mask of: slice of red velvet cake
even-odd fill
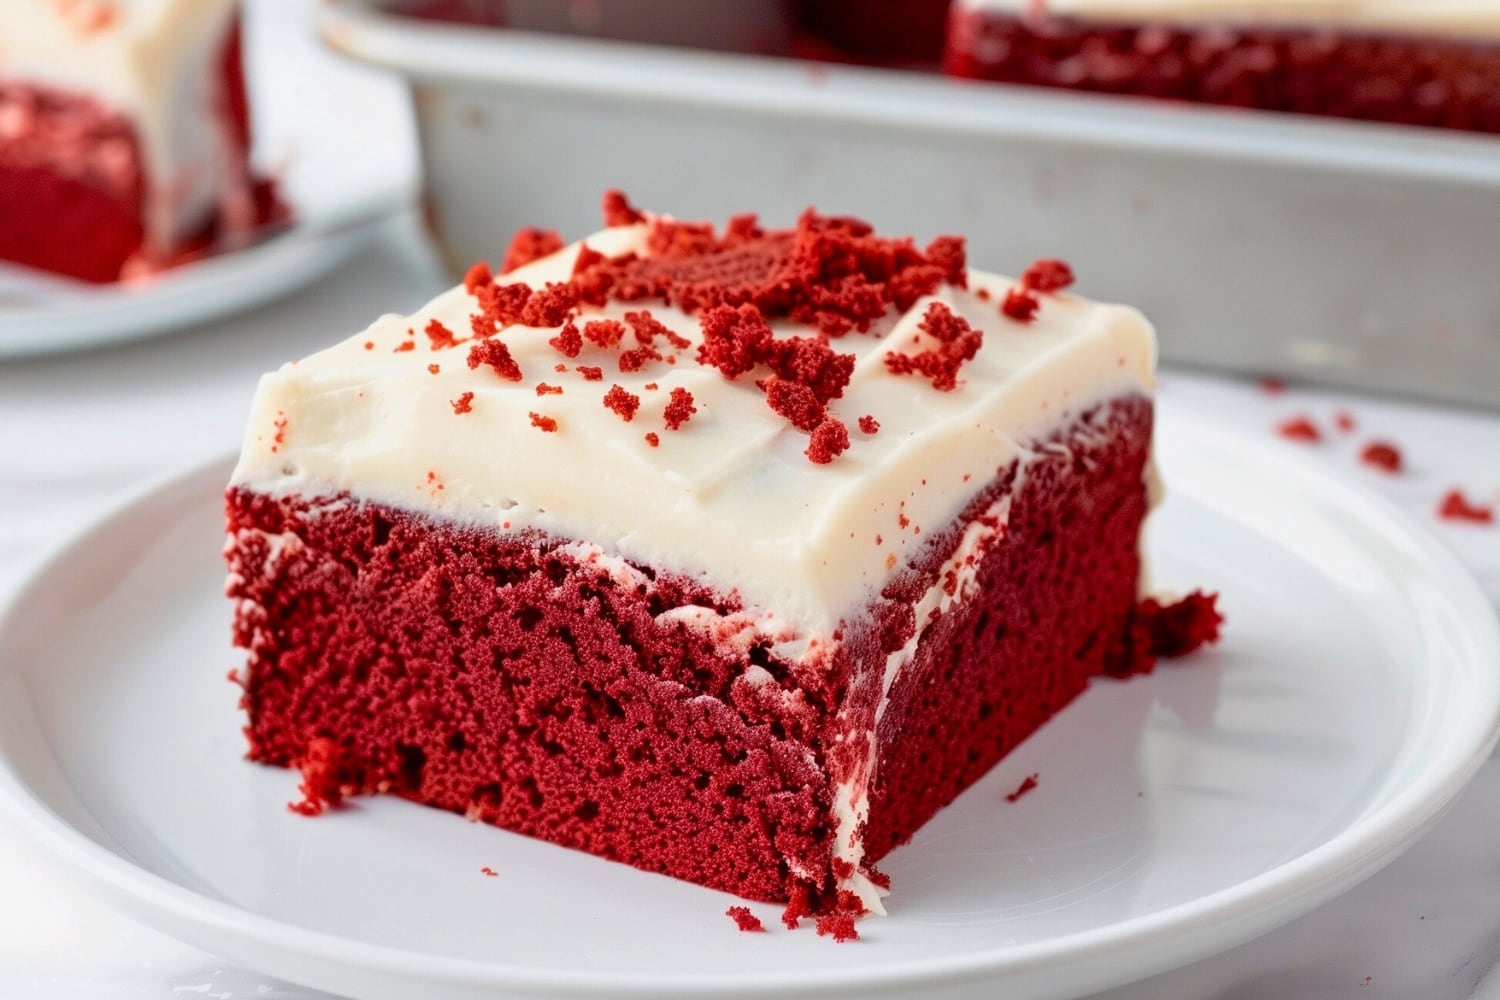
[[[946,70],[958,76],[1241,107],[1495,133],[1500,133],[1500,6],[1469,0],[954,0],[945,59]]]
[[[107,282],[163,267],[182,254],[212,246],[281,212],[269,184],[252,180],[248,167],[249,125],[240,60],[237,7],[231,0],[7,0],[0,4],[0,258],[94,282]]]
[[[855,913],[882,910],[876,862],[1086,687],[1091,677],[1148,668],[1151,646],[1180,650],[1214,635],[1212,603],[1137,610],[1140,529],[1149,507],[1154,337],[1139,313],[1062,294],[1072,277],[1065,264],[1039,261],[1018,282],[967,269],[962,240],[943,236],[925,247],[876,236],[863,222],[806,213],[792,230],[766,230],[744,215],[722,229],[639,213],[612,194],[603,231],[567,248],[548,233],[523,233],[498,278],[484,266],[412,316],[386,316],[360,335],[262,378],[227,502],[229,564],[252,760],[302,768],[307,812],[349,793],[387,791],[554,842],[830,920],[838,932]]]

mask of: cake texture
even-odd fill
[[[1468,0],[1007,0],[956,0],[950,19],[944,68],[962,77],[1229,106],[1492,133],[1500,132],[1500,7]]]
[[[162,268],[181,256],[213,247],[283,212],[270,184],[253,178],[248,167],[249,121],[241,64],[237,7],[229,0],[11,0],[0,5],[0,258],[92,282],[109,282]]]
[[[301,769],[306,813],[360,792],[392,792],[502,827],[753,899],[786,902],[788,922],[814,914],[828,934],[852,936],[854,915],[882,911],[879,860],[1100,675],[1149,670],[1154,650],[1181,652],[1217,634],[1212,600],[1167,609],[1140,602],[1140,530],[1152,500],[1151,442],[1154,336],[1138,312],[1065,294],[1073,275],[1060,261],[1039,261],[1017,281],[968,269],[961,239],[941,236],[926,246],[877,236],[861,221],[806,213],[791,230],[769,230],[743,215],[723,229],[643,213],[609,194],[605,230],[571,246],[537,230],[519,235],[499,276],[484,265],[412,316],[385,316],[360,335],[262,378],[227,501],[230,579],[251,759]]]

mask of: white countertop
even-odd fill
[[[322,284],[248,315],[131,346],[71,356],[0,364],[0,601],[7,597],[40,557],[127,491],[156,476],[235,448],[256,375],[362,326],[378,311],[414,308],[443,283],[410,217],[392,218],[367,250]],[[1500,1000],[1500,759],[1491,758],[1440,825],[1386,870],[1334,902],[1256,942],[1158,978],[1106,994],[1112,1000],[1319,1000],[1338,997]],[[1354,415],[1359,429],[1311,446],[1338,472],[1399,502],[1456,547],[1500,605],[1500,528],[1440,523],[1433,512],[1443,492],[1456,485],[1477,501],[1500,503],[1500,415],[1297,387],[1275,394],[1252,382],[1170,370],[1161,378],[1164,397],[1254,435],[1272,436],[1279,420],[1306,413],[1330,431],[1340,409]],[[221,1000],[314,1000],[322,995],[231,966],[116,914],[73,887],[0,822],[0,997],[15,1000],[212,997]],[[1366,468],[1357,461],[1358,445],[1377,436],[1400,444],[1409,469],[1395,478]]]

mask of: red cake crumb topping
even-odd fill
[[[481,869],[481,873],[488,877],[498,877],[499,873],[490,866],[483,866]]]
[[[879,422],[871,415],[865,415],[858,418],[858,425],[862,433],[869,435],[873,435],[878,433],[880,426]]]
[[[645,216],[631,204],[625,194],[619,190],[611,189],[604,192],[602,208],[604,223],[607,227],[632,225],[645,221]]]
[[[1336,427],[1340,432],[1347,433],[1353,432],[1356,428],[1356,422],[1354,417],[1347,411],[1341,410],[1336,412],[1333,419]]]
[[[492,283],[493,276],[487,261],[477,261],[469,267],[464,276],[462,283],[467,293],[471,295],[475,294],[478,288]]]
[[[1444,520],[1484,524],[1494,523],[1494,508],[1470,502],[1459,488],[1453,488],[1443,497],[1438,508],[1438,516]]]
[[[660,443],[660,438],[658,434],[654,432],[649,432],[644,435],[644,438],[650,447],[659,447]]]
[[[1284,421],[1277,426],[1276,430],[1279,435],[1289,440],[1307,443],[1316,443],[1322,441],[1322,433],[1310,419],[1304,416],[1299,416]]]
[[[827,464],[849,447],[850,441],[847,428],[838,418],[828,415],[813,431],[805,454],[814,464]]]
[[[625,326],[620,321],[611,319],[601,319],[586,322],[583,331],[584,338],[602,348],[610,348],[618,346],[621,342],[626,331]]]
[[[780,920],[790,930],[794,930],[799,927],[801,919],[813,915],[813,907],[807,893],[805,890],[795,893],[783,911]]]
[[[423,330],[429,340],[431,348],[435,350],[447,349],[456,346],[459,342],[452,330],[436,319],[431,319]]]
[[[1051,293],[1065,289],[1074,283],[1076,277],[1069,264],[1059,259],[1041,259],[1036,261],[1023,272],[1021,279],[1022,285],[1026,290],[1047,293]]]
[[[1148,640],[1147,649],[1152,656],[1171,658],[1181,657],[1219,639],[1223,616],[1216,608],[1217,594],[1195,591],[1178,601],[1165,605],[1153,598],[1146,598],[1138,604],[1135,625]]]
[[[982,344],[982,332],[973,328],[964,319],[942,303],[933,302],[918,327],[938,342],[938,346],[913,355],[897,352],[888,352],[885,358],[886,367],[895,375],[917,373],[930,379],[934,388],[940,391],[951,391],[957,387],[957,374],[962,365],[974,357]]]
[[[1013,803],[1029,792],[1038,787],[1038,774],[1033,773],[1027,776],[1015,790],[1005,796],[1007,802]]]
[[[463,414],[471,412],[474,395],[473,391],[465,391],[455,400],[450,401],[455,414]]]
[[[483,365],[489,365],[501,377],[510,381],[520,381],[524,378],[522,371],[505,344],[497,339],[489,338],[472,345],[467,358],[468,368],[476,369]]]
[[[285,416],[283,411],[278,411],[277,419],[273,421],[273,427],[275,432],[273,436],[273,443],[270,450],[273,454],[278,452],[281,445],[285,443],[286,432],[288,425],[288,420]]]
[[[1363,448],[1360,455],[1361,462],[1391,474],[1399,474],[1402,470],[1402,454],[1394,444],[1384,441],[1372,441]]]
[[[1016,287],[1008,290],[1002,302],[1000,310],[1003,315],[1018,322],[1028,323],[1033,321],[1040,306],[1040,301],[1032,294],[1023,288]]]
[[[799,429],[808,432],[814,432],[828,415],[826,409],[807,386],[776,377],[765,379],[761,384],[769,407]]]
[[[427,369],[431,375],[435,375],[439,374],[441,370],[439,364],[435,363],[428,363]]]
[[[583,336],[571,317],[563,326],[557,335],[549,339],[549,345],[559,352],[570,358],[577,358],[583,348]],[[565,366],[559,366],[560,370],[565,370]]]
[[[659,384],[655,382],[644,383],[643,388],[644,391],[649,391],[654,392],[659,390]]]
[[[502,260],[500,272],[504,274],[563,249],[565,244],[557,232],[533,227],[527,227],[520,230],[515,234]]]
[[[553,418],[539,414],[533,411],[528,414],[532,426],[549,433],[554,432],[558,429],[558,422]]]
[[[855,916],[848,913],[840,912],[818,916],[816,927],[819,936],[832,936],[836,942],[841,943],[859,940],[860,936],[855,925]]]
[[[544,382],[540,382],[535,386],[535,391],[538,396],[553,395],[561,395],[564,391],[561,386],[554,386]]]
[[[531,292],[520,315],[520,322],[525,326],[542,328],[562,325],[578,304],[577,291],[568,283],[557,283],[549,282],[543,290]]]
[[[375,347],[374,341],[366,341],[362,347],[367,351],[373,351]]]
[[[406,340],[401,342],[393,349],[393,353],[401,353],[413,351],[415,348],[415,342],[412,340]]]
[[[765,928],[759,919],[746,906],[732,906],[726,910],[726,915],[732,918],[741,932],[764,932]]]
[[[671,430],[676,430],[688,422],[697,410],[694,404],[694,398],[690,391],[681,387],[675,387],[670,391],[669,401],[663,412],[666,427]]]
[[[613,384],[603,398],[603,405],[617,414],[626,422],[630,422],[639,408],[640,402],[640,397],[626,390],[618,384]]]
[[[697,351],[697,363],[718,368],[725,378],[732,379],[749,371],[769,353],[769,345],[774,336],[764,316],[754,305],[746,304],[736,308],[724,304],[706,310],[700,318],[704,340]]]
[[[343,796],[339,775],[339,754],[337,744],[330,738],[318,737],[310,740],[303,757],[293,764],[300,770],[302,778],[298,789],[303,799],[288,804],[288,810],[307,817],[320,815],[327,807],[336,807],[341,803]]]
[[[603,368],[595,366],[578,365],[576,371],[587,381],[602,381],[603,377]]]
[[[680,350],[684,350],[691,346],[691,341],[677,333],[669,327],[658,320],[647,310],[625,312],[624,320],[632,329],[638,342],[644,347],[651,347],[658,336],[667,341],[671,346]]]

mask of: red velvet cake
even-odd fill
[[[163,267],[182,254],[207,248],[272,216],[278,209],[268,184],[254,182],[248,170],[249,126],[240,61],[237,12],[232,0],[8,0],[0,6],[0,258],[94,282],[107,282]]]
[[[386,316],[360,335],[262,378],[226,504],[236,642],[250,652],[241,683],[252,760],[302,769],[305,812],[352,794],[387,791],[522,833],[750,898],[788,903],[788,920],[816,913],[828,934],[852,936],[852,916],[882,909],[878,861],[1101,674],[1127,675],[1216,636],[1212,600],[1139,605],[1139,532],[1150,505],[1154,335],[1136,311],[1072,297],[1067,265],[1042,260],[1016,281],[967,269],[962,239],[885,239],[857,220],[806,213],[791,230],[772,230],[743,215],[723,229],[642,213],[608,195],[605,230],[569,247],[547,233],[522,233],[501,276],[482,266],[413,316]]]
[[[944,68],[963,77],[1251,108],[1494,133],[1500,133],[1500,7],[1468,0],[956,0],[951,17]]]

